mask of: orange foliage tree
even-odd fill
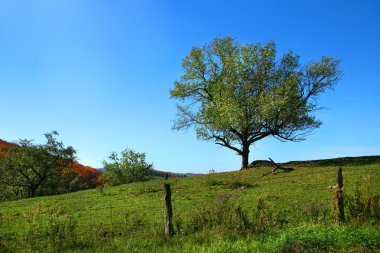
[[[96,186],[104,184],[101,179],[103,172],[91,167],[83,165],[74,161],[67,163],[62,163],[62,166],[57,165],[62,169],[59,173],[56,169],[55,175],[57,176],[53,183],[45,178],[41,177],[41,181],[38,185],[38,190],[34,189],[25,195],[21,189],[26,187],[24,182],[32,183],[33,179],[38,178],[39,173],[35,173],[30,176],[24,175],[20,164],[12,164],[10,163],[20,152],[29,150],[31,152],[27,152],[30,157],[31,165],[31,169],[38,160],[35,156],[41,153],[35,152],[32,150],[41,148],[44,145],[29,145],[25,146],[5,141],[0,139],[0,163],[2,166],[0,173],[1,173],[2,180],[0,180],[0,190],[4,191],[6,189],[13,194],[13,198],[25,197],[27,195],[31,197],[38,195],[65,193],[85,189],[95,188]],[[19,171],[20,177],[18,178],[11,175]],[[5,180],[5,175],[10,175],[12,180]],[[49,160],[51,158],[48,155],[41,159]],[[40,158],[40,164],[43,164]],[[20,141],[21,144],[26,142]],[[31,144],[31,141],[26,143]]]

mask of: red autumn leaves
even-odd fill
[[[64,174],[68,175],[66,174],[70,174],[73,176],[79,176],[82,185],[86,188],[94,188],[99,185],[103,185],[103,183],[101,179],[103,173],[100,171],[96,169],[89,166],[86,166],[76,162],[72,164],[71,170],[67,173]],[[2,156],[6,155],[7,151],[12,148],[17,148],[18,146],[17,144],[11,143],[0,139],[0,156]]]

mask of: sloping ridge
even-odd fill
[[[291,161],[283,163],[277,163],[280,165],[286,167],[290,167],[294,166],[298,167],[302,166],[303,167],[311,167],[328,166],[332,166],[355,165],[365,165],[369,164],[380,163],[380,156],[359,156],[357,157],[345,157],[326,159],[313,160],[297,161]],[[271,167],[274,165],[268,160],[255,160],[250,165],[251,168],[267,167]]]

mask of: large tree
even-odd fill
[[[35,144],[29,140],[21,140],[16,147],[10,148],[4,152],[3,156],[0,157],[0,186],[10,191],[17,197],[33,197],[44,194],[48,195],[60,193],[62,187],[66,187],[67,181],[65,176],[70,176],[70,171],[72,164],[75,160],[75,151],[71,146],[65,147],[62,142],[58,141],[55,137],[58,133],[54,131],[45,134],[46,140],[46,144]]]
[[[241,169],[248,168],[250,145],[266,137],[272,136],[282,141],[302,141],[309,132],[321,125],[320,121],[316,119],[314,114],[318,110],[317,99],[320,94],[332,88],[342,76],[337,58],[324,56],[320,60],[304,64],[300,64],[300,57],[291,51],[287,52],[280,59],[276,54],[276,45],[272,41],[263,45],[259,43],[244,45],[229,37],[215,39],[202,47],[194,47],[188,56],[184,57],[182,65],[184,72],[180,80],[175,82],[174,87],[171,91],[171,97],[178,100],[177,109],[177,117],[173,128],[177,130],[186,129],[192,126],[195,127],[198,139],[205,140],[213,140],[217,144],[233,150],[242,157]]]

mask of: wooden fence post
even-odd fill
[[[336,203],[337,215],[337,219],[339,222],[343,222],[345,221],[344,206],[343,187],[343,180],[342,169],[341,167],[337,167],[336,174]]]
[[[165,233],[167,237],[170,237],[174,235],[174,231],[172,221],[173,212],[172,212],[171,193],[170,184],[166,184],[165,182],[164,187],[164,191],[165,209],[164,217],[165,221]]]

